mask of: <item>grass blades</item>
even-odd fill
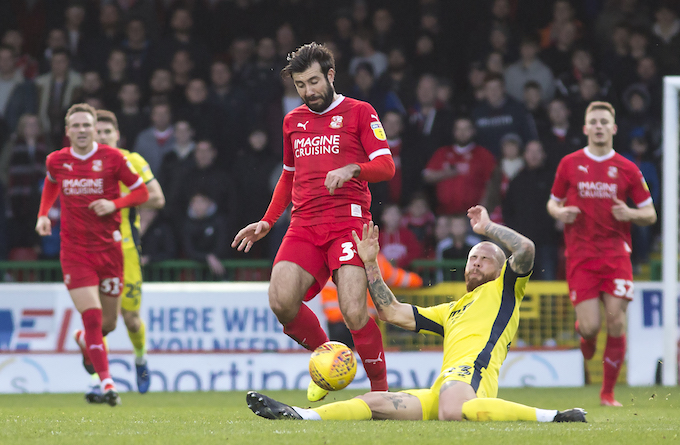
[[[347,445],[416,443],[420,444],[489,443],[500,441],[509,444],[533,445],[590,443],[600,445],[680,443],[680,387],[616,388],[617,399],[624,404],[623,408],[599,407],[599,388],[592,386],[583,388],[540,388],[500,389],[499,397],[516,402],[547,409],[586,408],[589,424],[542,424],[530,422],[459,422],[340,421],[324,422],[296,421],[270,421],[254,416],[246,406],[244,392],[228,392],[121,394],[123,405],[113,408],[106,405],[87,405],[82,394],[0,395],[0,445],[55,444],[161,444],[165,445],[184,444],[328,444]],[[311,405],[302,391],[262,391],[270,396],[287,403],[307,407]],[[353,391],[341,391],[329,395],[329,401],[344,400],[360,393]]]

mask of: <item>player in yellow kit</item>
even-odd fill
[[[145,325],[140,315],[142,275],[140,259],[140,251],[141,247],[139,234],[140,220],[139,214],[136,208],[127,208],[121,211],[121,225],[120,230],[123,240],[124,278],[124,286],[121,301],[121,311],[129,336],[134,348],[138,390],[141,394],[147,392],[150,384],[150,377],[147,363],[146,350]],[[126,157],[145,182],[149,192],[149,200],[141,206],[157,209],[163,208],[165,204],[165,197],[146,160],[140,155],[123,149],[119,149]],[[114,113],[104,110],[97,110],[97,142],[111,146],[116,147],[120,137],[117,119]],[[130,191],[121,183],[121,195],[125,195]]]
[[[353,233],[357,251],[365,266],[370,293],[381,319],[408,330],[444,336],[444,355],[441,373],[431,388],[410,390],[391,393],[371,392],[350,400],[332,403],[313,409],[293,407],[252,391],[247,394],[247,404],[256,415],[271,419],[325,420],[357,420],[380,419],[407,420],[537,421],[542,422],[585,422],[585,411],[578,408],[563,411],[540,409],[496,398],[498,389],[498,374],[519,323],[519,309],[533,265],[535,248],[532,241],[507,227],[491,222],[485,207],[475,206],[467,211],[473,231],[497,242],[481,242],[470,250],[465,270],[465,279],[468,292],[459,300],[425,308],[398,302],[383,280],[377,261],[378,250],[378,228],[371,222],[363,228],[362,239]],[[513,253],[507,260],[500,245]]]

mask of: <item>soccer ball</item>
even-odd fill
[[[329,341],[318,347],[312,354],[309,363],[309,371],[313,381],[321,388],[331,391],[341,390],[349,385],[355,377],[357,369],[357,363],[353,352],[344,344],[339,342]]]

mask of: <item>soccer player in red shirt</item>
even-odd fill
[[[66,113],[66,132],[73,145],[49,154],[46,161],[47,172],[36,227],[37,234],[44,236],[51,234],[51,223],[46,214],[59,195],[61,199],[62,213],[60,260],[65,283],[76,308],[81,314],[84,327],[84,339],[76,338],[83,353],[85,365],[93,367],[101,381],[104,402],[114,406],[121,402],[108,369],[108,358],[103,336],[115,329],[123,280],[123,260],[121,242],[119,208],[137,206],[149,198],[145,183],[118,149],[96,143],[96,110],[87,104],[75,104]],[[120,196],[119,180],[131,190],[124,198]]]
[[[362,360],[373,391],[388,391],[381,333],[375,321],[369,317],[366,307],[367,278],[352,236],[352,230],[359,232],[372,217],[369,211],[371,198],[367,183],[389,180],[394,175],[395,167],[382,125],[371,104],[338,95],[334,89],[335,70],[333,54],[324,46],[313,42],[302,46],[288,57],[288,64],[282,71],[282,76],[291,76],[303,104],[286,115],[283,124],[283,171],[274,192],[270,205],[261,221],[249,224],[235,235],[232,247],[248,252],[255,242],[265,236],[292,200],[293,206],[291,222],[274,261],[269,290],[270,306],[283,326],[285,333],[309,350],[313,350],[328,340],[316,316],[303,302],[312,298],[323,288],[331,273],[338,288],[340,308],[353,337],[356,349]],[[320,400],[328,393],[310,382],[308,397],[311,401]]]
[[[613,150],[613,137],[617,131],[614,108],[608,102],[591,102],[586,111],[583,132],[588,137],[588,146],[563,158],[559,164],[547,208],[551,216],[564,224],[567,264],[567,279],[571,301],[575,308],[577,320],[576,328],[581,336],[581,349],[586,360],[591,359],[595,351],[597,334],[601,325],[600,300],[603,303],[608,337],[603,357],[603,381],[600,397],[603,406],[622,406],[614,397],[613,390],[625,356],[626,340],[626,308],[633,294],[630,223],[642,226],[654,224],[657,217],[650,193],[643,176],[636,165]],[[636,206],[632,208],[625,203],[630,200]]]

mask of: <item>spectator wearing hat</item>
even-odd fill
[[[650,144],[650,152],[661,144],[661,128],[660,121],[651,114],[651,98],[646,87],[641,84],[633,84],[624,91],[622,97],[625,113],[618,123],[618,130],[615,138],[616,146],[628,148],[631,147],[631,140],[644,134]]]

